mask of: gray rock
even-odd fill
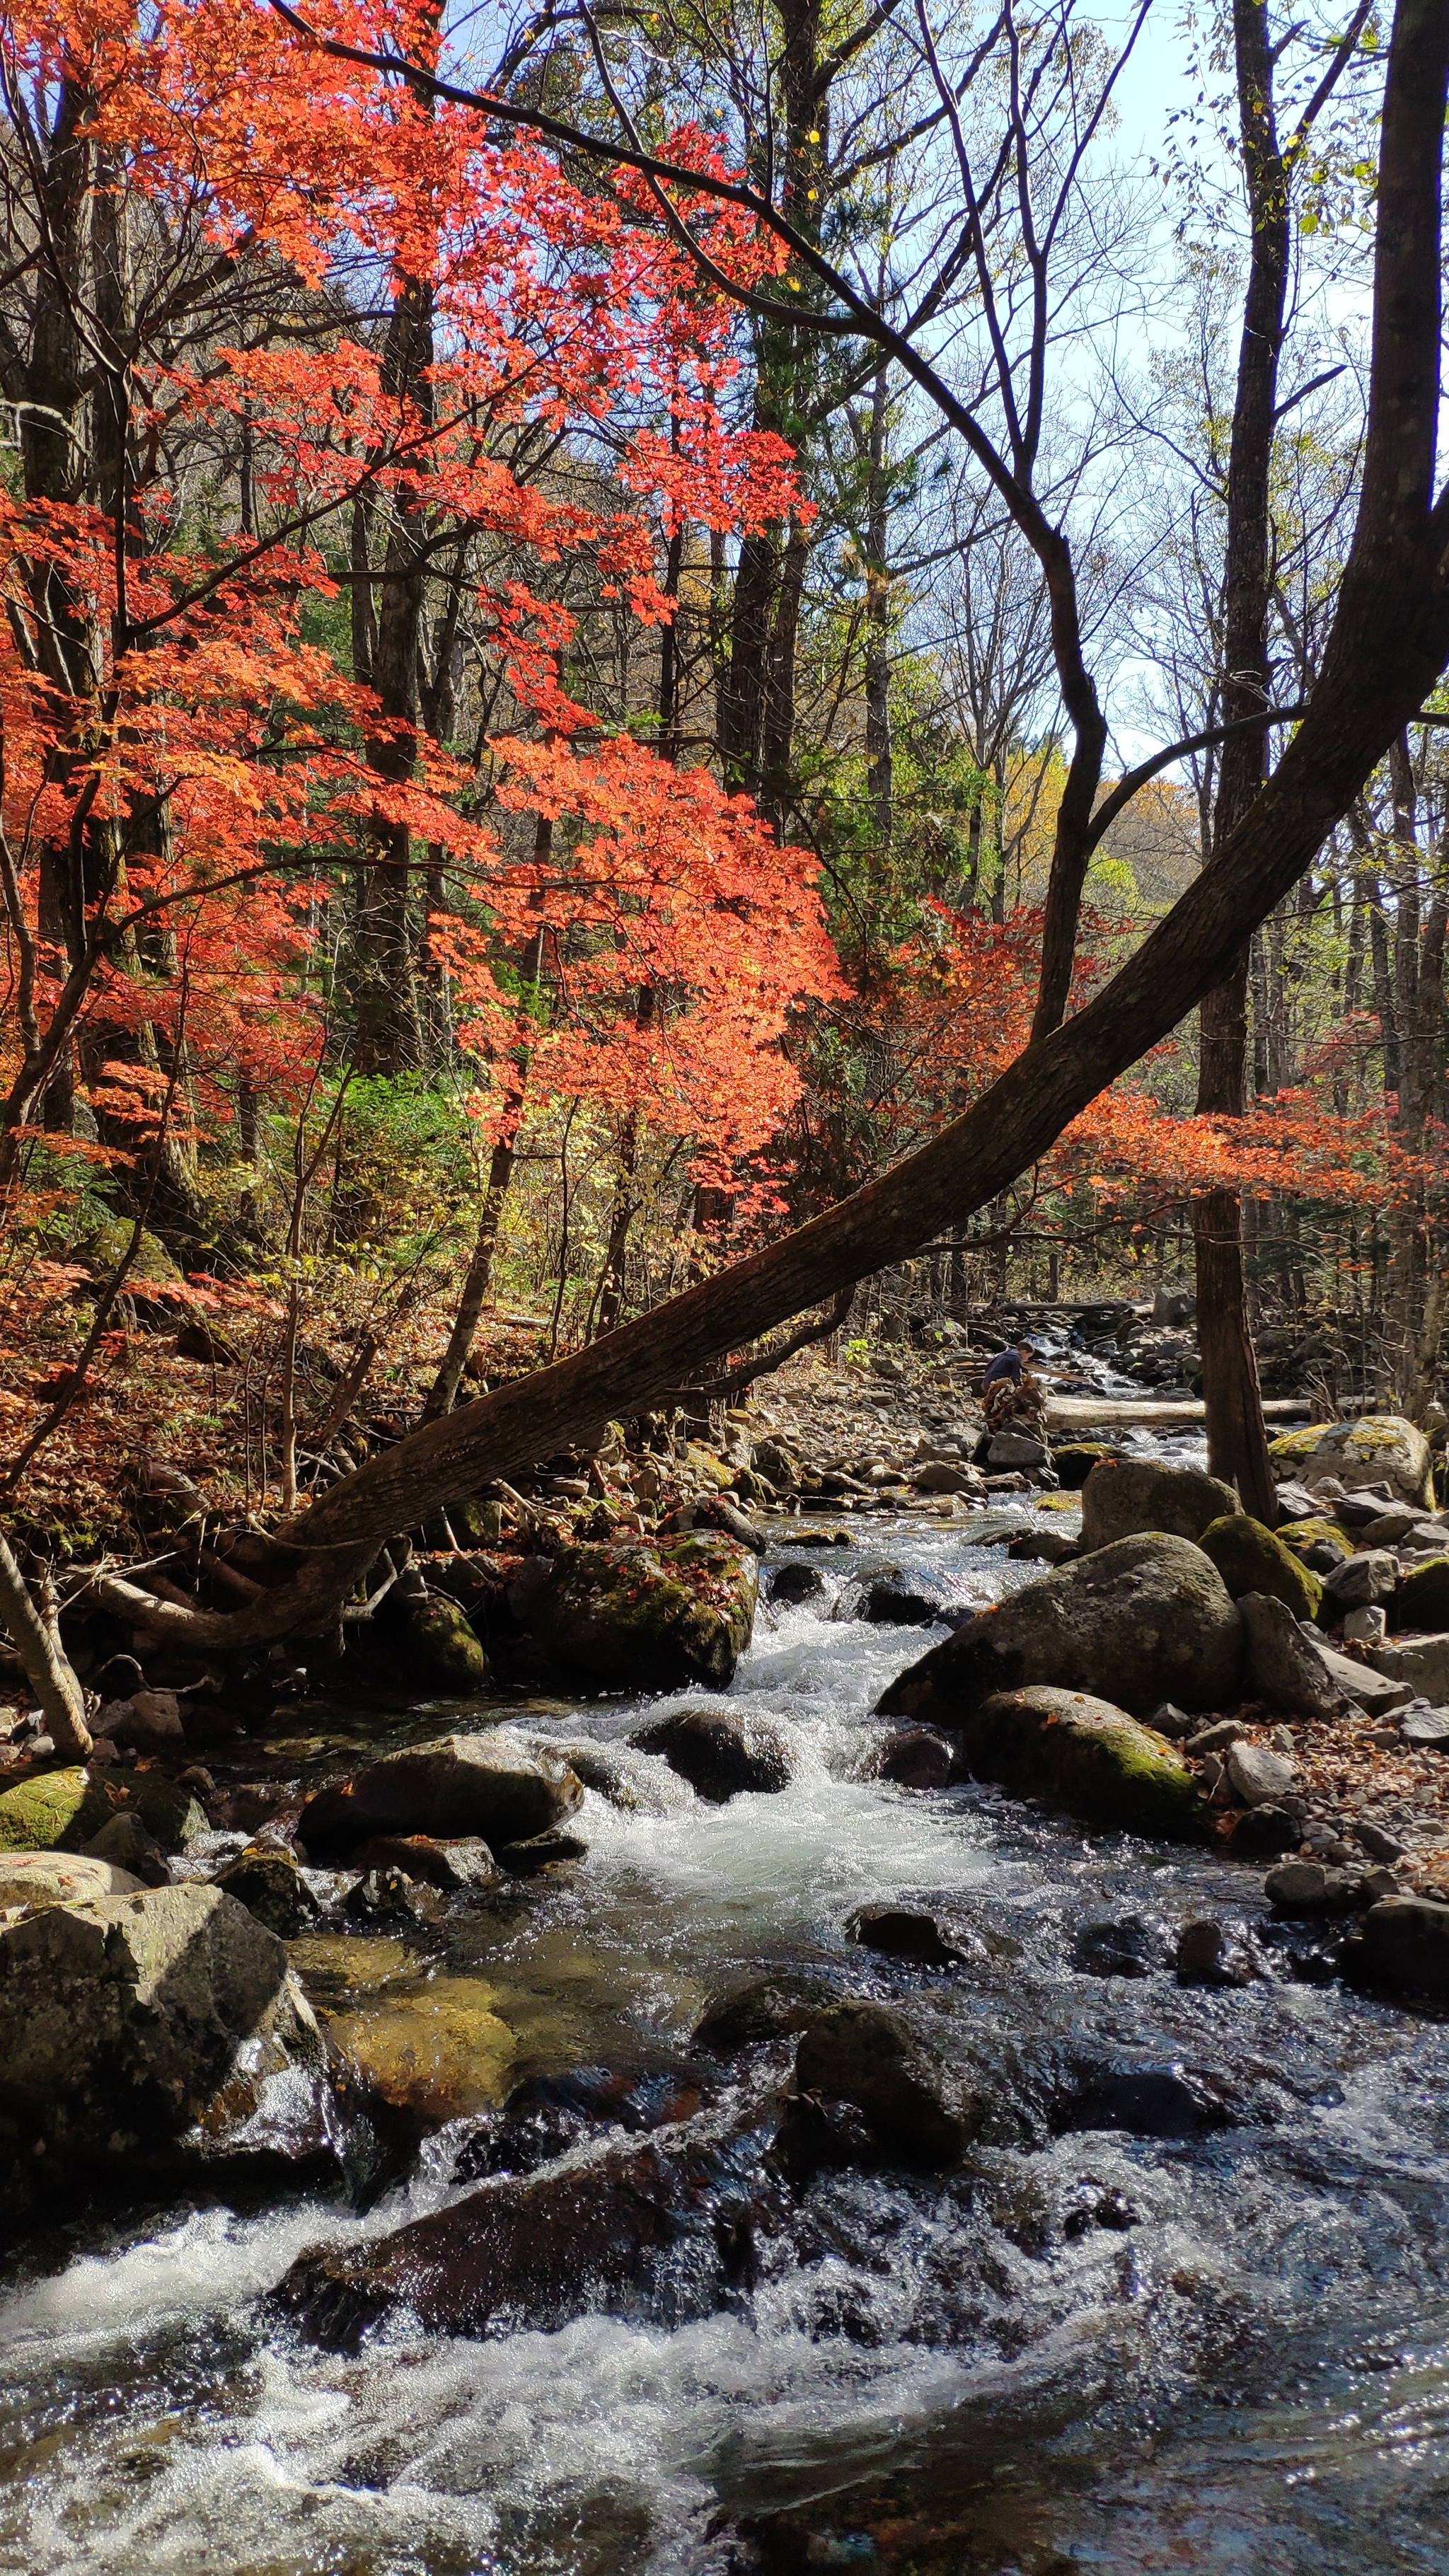
[[[953,1495],[979,1493],[982,1489],[982,1481],[976,1472],[960,1463],[941,1460],[929,1460],[909,1472],[908,1482],[916,1492],[924,1494]]]
[[[1243,1721],[1231,1717],[1218,1720],[1188,1736],[1185,1748],[1190,1758],[1199,1759],[1210,1753],[1221,1752],[1247,1734],[1248,1730]]]
[[[1449,1631],[1404,1639],[1369,1649],[1373,1671],[1387,1680],[1403,1687],[1409,1699],[1420,1698],[1439,1708],[1449,1702]]]
[[[766,1718],[744,1714],[734,1709],[690,1708],[665,1718],[633,1735],[631,1741],[638,1750],[662,1756],[676,1773],[688,1781],[700,1797],[712,1803],[723,1803],[741,1792],[777,1793],[788,1787],[794,1768],[793,1746],[785,1729]]]
[[[1352,1822],[1349,1829],[1363,1849],[1373,1861],[1390,1865],[1405,1856],[1406,1846],[1398,1838],[1370,1819],[1364,1818]]]
[[[1388,1633],[1386,1615],[1382,1607],[1372,1605],[1347,1611],[1342,1623],[1345,1641],[1370,1644],[1384,1642]]]
[[[1089,1553],[1136,1533],[1156,1532],[1195,1542],[1212,1521],[1242,1509],[1234,1488],[1196,1468],[1168,1466],[1152,1461],[1119,1458],[1100,1461],[1091,1471],[1082,1490],[1082,1547]]]
[[[1329,1868],[1316,1861],[1288,1859],[1269,1871],[1264,1882],[1264,1893],[1277,1915],[1288,1917],[1308,1917],[1346,1913],[1353,1908],[1360,1884],[1356,1876],[1339,1868]]]
[[[1316,1516],[1320,1507],[1318,1499],[1304,1485],[1294,1482],[1282,1482],[1277,1485],[1276,1496],[1277,1505],[1276,1524],[1280,1525]]]
[[[320,1859],[344,1857],[378,1834],[426,1834],[441,1839],[477,1836],[493,1848],[550,1829],[576,1810],[583,1797],[582,1785],[566,1764],[498,1729],[470,1736],[452,1735],[387,1757],[365,1768],[346,1784],[323,1790],[304,1807],[297,1830],[307,1854]]]
[[[1081,1552],[1078,1541],[1064,1531],[1048,1528],[1028,1530],[1009,1539],[1007,1555],[1015,1561],[1032,1561],[1055,1565],[1077,1559]]]
[[[1226,1763],[1228,1780],[1241,1803],[1246,1807],[1256,1808],[1278,1803],[1298,1786],[1298,1775],[1294,1765],[1269,1747],[1245,1742],[1236,1742],[1228,1748]]]
[[[1197,1727],[1197,1720],[1169,1701],[1164,1701],[1146,1715],[1142,1722],[1170,1741],[1181,1741],[1191,1736]]]
[[[1274,1468],[1321,1496],[1328,1482],[1336,1482],[1349,1494],[1383,1483],[1391,1495],[1426,1508],[1432,1507],[1430,1448],[1422,1432],[1403,1417],[1387,1414],[1313,1426],[1281,1436],[1270,1443]]]
[[[97,1860],[110,1863],[142,1884],[161,1885],[169,1883],[170,1871],[160,1846],[134,1809],[124,1809],[110,1819],[85,1847],[87,1853]]]
[[[862,1605],[862,1617],[871,1624],[898,1626],[929,1626],[939,1622],[948,1606],[945,1580],[924,1572],[908,1576],[892,1566],[866,1583]]]
[[[1199,1549],[1179,1537],[1142,1534],[1122,1540],[1051,1572],[967,1622],[894,1681],[879,1703],[879,1713],[957,1728],[992,1694],[1042,1684],[1087,1693],[1137,1715],[1168,1699],[1186,1708],[1218,1708],[1236,1696],[1241,1652],[1239,1616],[1216,1569]]]
[[[1393,1548],[1413,1532],[1425,1528],[1425,1517],[1421,1507],[1407,1503],[1395,1503],[1371,1518],[1363,1528],[1362,1535],[1366,1548],[1373,1550]],[[1431,1535],[1442,1545],[1447,1535],[1441,1526],[1432,1528]]]
[[[319,2066],[323,2052],[313,2015],[289,1971],[283,1944],[241,1905],[214,1887],[194,1883],[53,1906],[0,1931],[0,2109],[45,2152],[47,2174],[127,2156],[138,2144],[174,2136],[199,2119],[225,2087],[235,2110],[254,2098],[266,2076],[302,2059]]]
[[[352,1853],[351,1864],[364,1872],[396,1870],[416,1881],[451,1894],[468,1893],[497,1883],[500,1874],[490,1847],[477,1836],[442,1839],[420,1835],[375,1836]]]
[[[1390,1676],[1379,1669],[1377,1652],[1373,1663],[1365,1664],[1318,1640],[1316,1629],[1309,1633],[1331,1677],[1352,1701],[1367,1714],[1383,1718],[1396,1717],[1399,1709],[1414,1696],[1413,1686],[1407,1679]]]
[[[955,2163],[982,2118],[982,2107],[961,2085],[936,2054],[895,2012],[871,2003],[849,2000],[816,2015],[801,2034],[796,2059],[796,2081],[801,2093],[855,2106],[882,2152],[919,2171],[943,2171]]]
[[[1350,1611],[1379,1605],[1391,1599],[1399,1579],[1398,1559],[1385,1548],[1373,1548],[1356,1554],[1335,1567],[1324,1579],[1324,1596],[1338,1611]]]
[[[219,1873],[213,1883],[248,1908],[251,1913],[281,1939],[303,1934],[316,1920],[319,1910],[317,1900],[291,1855],[275,1849],[254,1848],[243,1853]]]
[[[1439,1751],[1449,1750],[1449,1708],[1410,1707],[1403,1712],[1399,1722],[1401,1736],[1406,1743],[1423,1749]]]
[[[991,1436],[988,1453],[991,1466],[1008,1469],[1027,1469],[1044,1466],[1048,1460],[1049,1453],[1045,1442],[1023,1431],[1007,1428]]]
[[[1246,1808],[1237,1817],[1227,1837],[1225,1848],[1236,1860],[1259,1861],[1296,1850],[1301,1837],[1300,1818],[1292,1807],[1269,1802]]]
[[[70,1855],[57,1851],[0,1853],[0,1914],[23,1907],[36,1912],[57,1905],[138,1892],[143,1881],[103,1855]]]
[[[1317,1723],[1341,1720],[1350,1705],[1347,1693],[1329,1667],[1324,1649],[1310,1641],[1286,1604],[1265,1594],[1246,1594],[1238,1604],[1245,1639],[1244,1683],[1253,1695]]]

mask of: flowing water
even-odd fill
[[[918,2011],[985,2085],[996,2112],[961,2172],[940,2183],[846,2171],[818,2175],[746,2291],[718,2314],[582,2315],[560,2328],[465,2342],[396,2325],[340,2356],[279,2325],[265,2297],[304,2246],[362,2238],[451,2198],[461,2130],[443,2134],[365,2216],[324,2194],[248,2212],[181,2208],[84,2227],[31,2253],[0,2307],[0,2567],[34,2576],[313,2576],[724,2576],[729,2569],[877,2568],[935,2576],[1059,2570],[1426,2576],[1449,2565],[1449,2035],[1439,2023],[1357,1998],[1266,1937],[1255,1877],[1211,1858],[1077,1831],[977,1789],[917,1794],[856,1777],[879,1690],[930,1639],[854,1618],[853,1578],[872,1558],[947,1572],[960,1598],[984,1600],[1037,1571],[916,1521],[829,1556],[827,1596],[762,1619],[731,1693],[789,1724],[800,1764],[788,1791],[707,1808],[663,1771],[658,1814],[586,1800],[587,1862],[511,1907],[458,1916],[427,1973],[484,1978],[538,2064],[663,2065],[677,2058],[708,1997],[780,1964]],[[1131,1979],[1083,1972],[1083,1931],[1130,1914],[1167,1930],[1204,1911],[1243,1928],[1259,1971],[1238,1990],[1180,1990],[1168,1966]],[[852,1908],[883,1896],[933,1909],[967,1955],[944,1975],[875,1958],[844,1937]],[[512,1712],[514,1723],[555,1734],[625,1738],[639,1710],[610,1702]]]

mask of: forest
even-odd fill
[[[1072,1974],[1175,1979],[1229,2014],[1270,1992],[1369,1996],[1389,2055],[1449,1993],[1449,462],[1442,404],[1449,15],[1441,0],[0,0],[0,2185],[15,2236],[111,2203],[139,2156],[151,2192],[385,2203],[396,2231],[286,2247],[267,2331],[355,2354],[405,2303],[427,2337],[548,2334],[624,2310],[670,2332],[825,2260],[800,2250],[819,2174],[954,2176],[980,2138],[1154,2135],[1234,2123],[1204,2074],[1188,2109],[1090,2116],[1106,2077],[1020,2091],[1018,2130],[953,2092],[898,1983],[982,1970],[920,1797],[1197,1849],[1199,1914],[1077,1926]],[[214,2560],[177,2499],[107,2525],[111,2566],[1034,2575],[1121,2526],[971,2517],[934,2450],[925,2538],[902,2540],[903,2457],[843,2522],[762,2473],[617,2525],[554,2479],[495,2530],[431,2492],[417,2557],[390,2526],[327,2507],[325,2563],[252,2502]],[[563,1946],[652,1940],[618,1834],[832,1793],[881,1803],[799,1829],[800,1907],[839,1885],[879,1900],[801,1946],[803,1919],[764,1870],[748,1956],[683,1910],[655,1960],[660,1987],[535,2041],[480,1984],[507,1957],[540,2015],[564,2014]],[[62,1945],[135,1902],[173,1903],[130,2004],[85,2046],[92,1970]],[[650,2226],[538,2165],[677,2120],[618,2185]],[[793,2088],[747,2118],[697,2073],[747,2046],[795,2049]],[[496,2195],[475,2245],[437,2205],[440,2139]],[[845,1750],[808,1659],[874,1655]],[[48,2487],[17,2566],[89,2566]],[[926,2300],[903,2340],[941,2353],[985,2330]],[[556,2245],[576,2229],[606,2249],[586,2298]],[[1251,2048],[1307,2100],[1288,2024]],[[1272,1863],[1256,1933],[1221,1888]],[[657,2251],[709,2226],[687,2296]],[[706,1982],[688,2009],[660,1963],[676,1939]]]

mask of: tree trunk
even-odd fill
[[[56,1620],[37,1609],[6,1539],[0,1534],[0,1614],[19,1655],[57,1751],[83,1761],[92,1750],[92,1738],[86,1722],[83,1690],[61,1646]]]

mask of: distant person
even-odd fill
[[[983,1382],[985,1405],[985,1424],[988,1431],[997,1431],[1013,1420],[1029,1424],[1039,1435],[1044,1436],[1046,1396],[1042,1378],[1059,1373],[1040,1371],[1035,1350],[1031,1341],[1024,1339],[998,1353],[988,1365]]]

